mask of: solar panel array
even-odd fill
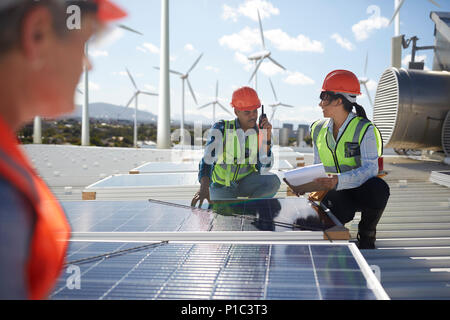
[[[50,299],[376,299],[375,291],[367,286],[367,281],[350,250],[348,245],[268,244],[234,244],[226,243],[204,244],[182,243],[164,243],[129,253],[80,264],[79,289],[69,285],[73,278],[72,271],[63,273]],[[135,247],[137,243],[97,243],[75,242],[70,245],[68,260],[72,261],[104,253]]]

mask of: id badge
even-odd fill
[[[345,157],[348,158],[356,157],[361,155],[359,143],[350,142],[346,142],[345,145]]]

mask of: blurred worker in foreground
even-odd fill
[[[47,299],[62,270],[70,235],[70,228],[62,208],[47,186],[38,176],[17,143],[15,131],[36,116],[53,117],[73,111],[75,90],[83,70],[83,64],[88,63],[85,56],[85,42],[99,31],[107,20],[111,20],[125,16],[125,12],[106,0],[76,1],[54,0],[1,0],[0,5],[0,183],[0,299]],[[68,24],[69,8],[74,9],[80,13],[80,28],[69,29]]]
[[[209,201],[235,199],[239,197],[260,198],[270,198],[274,196],[280,187],[280,182],[277,176],[268,172],[272,166],[273,156],[271,151],[272,139],[272,127],[265,114],[261,114],[258,122],[258,109],[261,108],[261,103],[255,90],[248,87],[243,87],[234,91],[231,104],[237,118],[230,121],[223,120],[213,125],[205,150],[204,156],[200,163],[199,172],[200,189],[194,197],[191,203],[193,207],[200,201],[200,207],[205,199]]]
[[[378,178],[378,158],[382,156],[383,143],[380,132],[367,118],[364,108],[356,103],[356,97],[361,94],[359,81],[355,75],[349,71],[343,70],[334,70],[325,79],[320,97],[320,106],[326,119],[314,122],[311,128],[311,134],[314,146],[314,164],[323,163],[326,172],[332,174],[329,178],[320,178],[311,183],[299,186],[292,186],[284,180],[297,195],[315,191],[324,191],[322,201],[340,221],[344,224],[353,220],[356,211],[361,211],[361,219],[358,229],[358,248],[363,249],[375,249],[376,227],[386,206],[390,193],[389,187],[384,180]],[[351,111],[355,108],[356,114]]]

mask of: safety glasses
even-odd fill
[[[336,97],[336,96],[334,92],[326,91],[324,91],[320,93],[320,100],[324,101],[328,101],[329,102],[335,99]]]

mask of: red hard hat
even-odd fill
[[[232,99],[231,106],[238,110],[243,111],[252,111],[257,109],[261,107],[261,103],[255,90],[249,87],[243,87],[236,90],[233,94]]]
[[[123,18],[127,16],[127,14],[125,11],[115,4],[108,0],[94,0],[98,7],[97,16],[98,19],[103,22],[106,22]]]
[[[361,95],[359,79],[351,72],[346,70],[336,70],[329,73],[325,79],[323,84],[322,91],[326,91],[347,93],[355,95]]]

